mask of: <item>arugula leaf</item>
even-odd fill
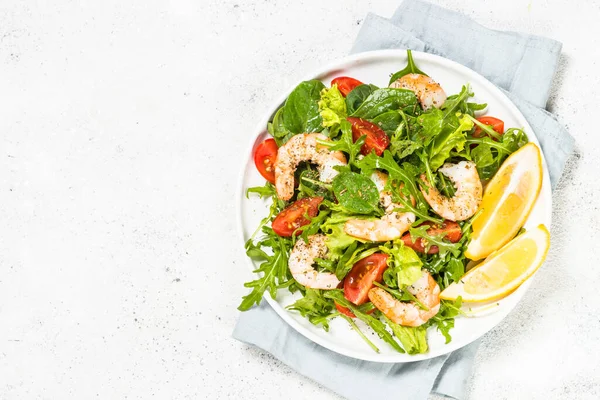
[[[398,159],[402,159],[408,157],[423,146],[420,142],[414,141],[409,137],[408,132],[409,129],[406,115],[402,112],[397,112],[401,119],[401,120],[395,130],[391,133],[389,151]],[[407,138],[403,139],[404,135]],[[406,135],[403,134],[407,131]]]
[[[394,82],[403,76],[412,73],[421,74],[427,76],[427,74],[417,68],[412,57],[412,53],[410,49],[407,50],[408,65],[403,69],[393,74],[390,78],[389,84]]]
[[[465,266],[463,262],[459,259],[454,257],[451,257],[448,262],[444,270],[444,277],[447,282],[447,286],[453,282],[457,282],[464,276],[465,272]]]
[[[345,171],[339,174],[333,179],[332,185],[334,193],[340,205],[351,212],[358,214],[370,214],[374,212],[377,214],[381,214],[379,207],[379,192],[374,182],[366,176],[357,173]]]
[[[323,129],[322,122],[322,118],[319,112],[318,102],[321,97],[320,92],[326,87],[321,81],[315,80],[301,82],[289,95],[285,103],[283,114],[283,125],[287,130],[296,134],[306,132],[319,132]]]
[[[458,297],[455,301],[442,300],[441,303],[439,312],[430,320],[431,324],[435,324],[438,330],[442,333],[446,340],[446,344],[450,342],[452,338],[449,332],[454,326],[455,318],[458,315],[463,313],[460,309],[462,302],[462,298]]]
[[[401,346],[395,341],[392,335],[386,329],[385,324],[374,316],[362,311],[361,309],[349,301],[345,298],[342,291],[338,289],[334,290],[329,290],[323,295],[326,297],[334,300],[340,305],[350,309],[355,315],[359,319],[371,327],[375,333],[377,333],[380,338],[389,344],[397,351],[401,353],[405,353]]]
[[[298,191],[298,198],[320,196],[333,201],[333,194],[329,184],[326,184],[320,181],[319,176],[319,172],[315,169],[311,168],[310,164],[306,169],[301,172],[298,180],[299,184]]]
[[[349,323],[353,330],[355,330],[359,335],[375,352],[379,353],[380,351],[378,347],[374,345],[372,341],[367,338],[362,331],[361,331],[353,320],[353,319],[343,314],[339,315]]]
[[[508,156],[517,150],[528,142],[527,136],[521,129],[511,128],[501,136],[494,132],[499,137],[499,141],[494,140],[488,136],[477,138],[470,136],[465,140],[467,145],[476,144],[477,146],[470,150],[470,157],[476,164],[481,179],[486,180],[491,178],[497,171]]]
[[[249,198],[249,193],[254,193],[258,194],[260,198],[273,196],[276,195],[276,190],[274,185],[269,182],[266,182],[264,186],[251,187],[246,190],[246,198]]]
[[[332,151],[342,151],[348,154],[349,157],[348,164],[353,165],[357,157],[360,152],[361,148],[365,141],[366,136],[363,136],[355,142],[353,141],[352,130],[352,125],[345,119],[341,121],[340,127],[342,134],[339,140],[333,141],[317,141],[320,145],[328,147]]]
[[[330,88],[326,88],[321,91],[318,106],[322,121],[322,127],[329,127],[330,137],[336,137],[340,124],[343,119],[347,117],[347,113],[346,100],[338,89],[337,84],[335,84]]]
[[[394,334],[398,339],[407,353],[412,355],[417,354],[426,353],[428,350],[428,345],[426,335],[426,327],[422,326],[416,327],[408,327],[397,324],[392,321],[384,315],[383,316],[385,320],[392,330]]]
[[[347,96],[346,99],[347,113],[351,114],[359,108],[359,107],[371,93],[378,89],[378,87],[374,85],[370,84],[361,84],[353,89]]]
[[[330,299],[323,297],[323,290],[307,289],[303,297],[299,299],[294,303],[286,307],[288,310],[297,311],[304,317],[308,319],[313,325],[321,325],[325,331],[329,331],[329,319],[338,315],[334,311],[335,307],[334,302]]]
[[[411,239],[414,243],[420,237],[426,245],[425,247],[426,251],[432,246],[434,245],[438,247],[440,256],[444,256],[448,252],[457,258],[461,253],[461,245],[458,243],[452,243],[444,240],[445,233],[441,233],[436,235],[432,235],[427,232],[432,227],[426,223],[420,226],[409,228]]]
[[[404,89],[388,88],[376,89],[359,107],[359,108],[350,115],[352,116],[370,120],[387,111],[394,110],[405,109],[412,110],[419,106],[414,92]]]
[[[249,257],[264,261],[253,273],[262,273],[262,276],[250,282],[245,283],[244,286],[253,289],[248,295],[244,296],[237,310],[244,311],[249,309],[255,304],[259,304],[265,291],[268,291],[273,299],[275,299],[277,290],[281,285],[285,284],[292,279],[288,270],[288,250],[291,246],[291,240],[282,238],[273,233],[267,239],[256,244],[253,243],[251,238],[246,244],[246,252]],[[273,251],[273,255],[269,255],[260,249],[264,246],[272,247]]]
[[[375,169],[384,169],[392,180],[401,182],[405,185],[401,191],[405,192],[406,197],[411,196],[417,200],[418,205],[426,203],[416,184],[416,179],[415,172],[408,163],[403,163],[402,167],[396,162],[390,150],[385,150],[381,158],[372,152],[361,160],[355,163],[362,172],[362,174],[369,176]],[[394,187],[388,179],[388,184],[394,193]],[[404,201],[405,205],[410,208],[410,202]],[[397,200],[402,202],[401,197]]]
[[[462,86],[460,93],[448,97],[446,101],[442,107],[442,109],[446,115],[451,114],[456,114],[457,112],[468,115],[473,116],[475,111],[481,110],[486,108],[488,104],[479,104],[466,101],[474,95],[469,85],[468,84]]]

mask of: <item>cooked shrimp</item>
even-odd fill
[[[432,107],[440,108],[446,100],[447,96],[445,92],[440,85],[431,78],[425,75],[413,73],[404,76],[390,84],[390,88],[402,88],[414,91],[422,107],[426,110]]]
[[[423,269],[421,277],[407,289],[426,309],[421,308],[416,302],[402,302],[396,299],[389,293],[383,289],[378,287],[374,287],[369,291],[368,296],[372,303],[387,317],[395,323],[405,326],[416,327],[422,325],[438,313],[440,306],[440,288],[431,275]]]
[[[452,181],[456,190],[454,196],[450,198],[444,196],[433,186],[428,182],[426,176],[422,174],[421,178],[425,183],[425,187],[420,188],[427,202],[437,214],[448,220],[457,221],[466,220],[476,213],[482,200],[482,185],[474,162],[468,161],[462,161],[457,164],[446,163],[438,170]]]
[[[403,233],[407,231],[416,218],[414,214],[410,212],[403,213],[395,212],[394,210],[403,206],[392,202],[392,194],[384,190],[388,177],[384,172],[376,171],[370,176],[380,192],[380,203],[385,210],[385,215],[378,219],[353,219],[346,222],[344,226],[344,230],[348,235],[362,239],[378,242],[392,240],[399,238]]]
[[[308,243],[301,239],[298,240],[291,252],[288,262],[289,269],[295,280],[300,284],[308,288],[319,289],[335,289],[341,281],[337,279],[335,274],[327,272],[318,272],[313,268],[313,264],[316,258],[323,258],[327,253],[328,249],[325,243],[326,236],[322,234],[316,234],[308,237]]]
[[[318,146],[317,140],[329,140],[326,136],[316,133],[305,133],[293,136],[289,141],[278,149],[277,158],[275,164],[275,183],[278,197],[283,200],[288,200],[294,195],[294,173],[298,164],[303,161],[309,161],[316,164],[320,175],[320,180],[326,183],[330,183],[339,172],[333,167],[338,166],[346,165],[346,159],[344,155],[341,151],[331,151],[323,146]]]

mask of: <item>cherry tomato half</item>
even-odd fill
[[[355,318],[355,316],[351,310],[335,302],[335,306],[337,310],[338,311],[342,314],[343,314],[351,318]]]
[[[383,278],[383,273],[387,267],[387,263],[388,255],[383,253],[375,253],[355,263],[349,274],[345,277],[344,284],[344,295],[346,299],[357,305],[362,305],[368,301],[368,292],[373,286],[373,281],[381,282]]]
[[[355,88],[363,83],[362,82],[350,77],[338,77],[332,80],[331,85],[337,84],[337,86],[342,95],[345,97]]]
[[[504,122],[497,118],[489,116],[484,116],[476,119],[483,124],[491,126],[493,130],[500,134],[504,134]],[[479,126],[475,126],[475,131],[473,135],[474,137],[478,138],[483,136],[481,128]]]
[[[348,308],[341,305],[334,301],[336,309],[341,313],[351,318],[356,318],[356,317],[352,311]],[[367,310],[367,314],[372,314],[375,310],[375,308],[372,309],[368,311]]]
[[[274,139],[268,139],[258,145],[254,154],[254,162],[259,172],[265,179],[274,184],[275,182],[275,164],[278,148]]]
[[[453,243],[458,242],[462,236],[462,232],[459,224],[453,221],[446,220],[440,225],[435,225],[428,229],[427,233],[432,236],[440,235],[445,233],[444,239],[448,240]],[[425,253],[425,246],[422,238],[417,238],[415,242],[413,242],[409,232],[401,237],[405,245],[420,253]],[[438,246],[432,245],[426,254],[437,254],[439,250]]]
[[[284,237],[290,237],[297,228],[304,226],[310,223],[310,220],[305,217],[307,214],[310,218],[314,218],[319,212],[318,208],[324,197],[311,197],[309,198],[303,198],[296,201],[279,213],[272,222],[272,230],[278,235]],[[297,234],[301,233],[300,229]]]
[[[352,125],[353,139],[355,143],[361,136],[366,135],[365,143],[361,148],[361,152],[363,155],[367,155],[374,150],[377,156],[381,156],[390,143],[389,139],[386,133],[377,125],[363,119],[352,117],[348,117],[347,119]]]

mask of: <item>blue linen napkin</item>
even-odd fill
[[[551,114],[544,110],[560,54],[561,44],[551,39],[518,33],[496,31],[485,28],[464,15],[418,0],[405,0],[390,20],[368,13],[351,53],[380,49],[405,48],[437,54],[456,61],[478,72],[505,91],[525,116],[539,139],[548,164],[552,186],[556,185],[561,175],[566,161],[573,149],[573,139]],[[426,399],[431,392],[458,399],[464,398],[479,340],[450,354],[423,361],[401,364],[367,362],[346,357],[330,351],[305,338],[284,322],[264,300],[260,306],[241,314],[233,333],[235,339],[262,348],[295,370],[350,400],[372,398],[377,393],[387,397],[391,392],[404,399]]]

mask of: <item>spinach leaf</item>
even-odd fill
[[[392,135],[403,121],[402,115],[397,110],[393,110],[382,113],[371,120],[371,122],[381,127],[388,135]]]
[[[283,115],[285,107],[282,106],[275,114],[272,121],[267,124],[267,129],[269,133],[273,136],[278,146],[285,144],[295,133],[289,131],[285,126],[283,122]]]
[[[351,115],[352,116],[370,120],[387,111],[394,110],[405,109],[405,108],[410,110],[418,108],[417,99],[414,92],[405,89],[387,88],[382,88],[374,91]]]
[[[326,87],[323,83],[317,80],[311,80],[300,83],[291,93],[286,100],[283,113],[283,124],[287,130],[294,133],[315,132],[319,132],[323,129],[322,122],[322,118],[319,112],[318,102],[321,97],[320,92]]]
[[[359,108],[359,107],[369,95],[373,92],[379,88],[375,85],[369,84],[361,84],[352,90],[346,97],[347,113],[351,114]]]
[[[378,207],[379,201],[379,192],[374,182],[369,178],[360,174],[352,172],[342,172],[335,177],[332,183],[334,193],[341,206],[353,213],[362,214],[381,213]]]
[[[407,51],[408,64],[404,69],[393,74],[390,78],[389,84],[394,82],[403,76],[408,75],[406,74],[414,73],[423,75],[428,76],[427,74],[417,68],[415,64],[413,59],[411,50],[409,48]]]

